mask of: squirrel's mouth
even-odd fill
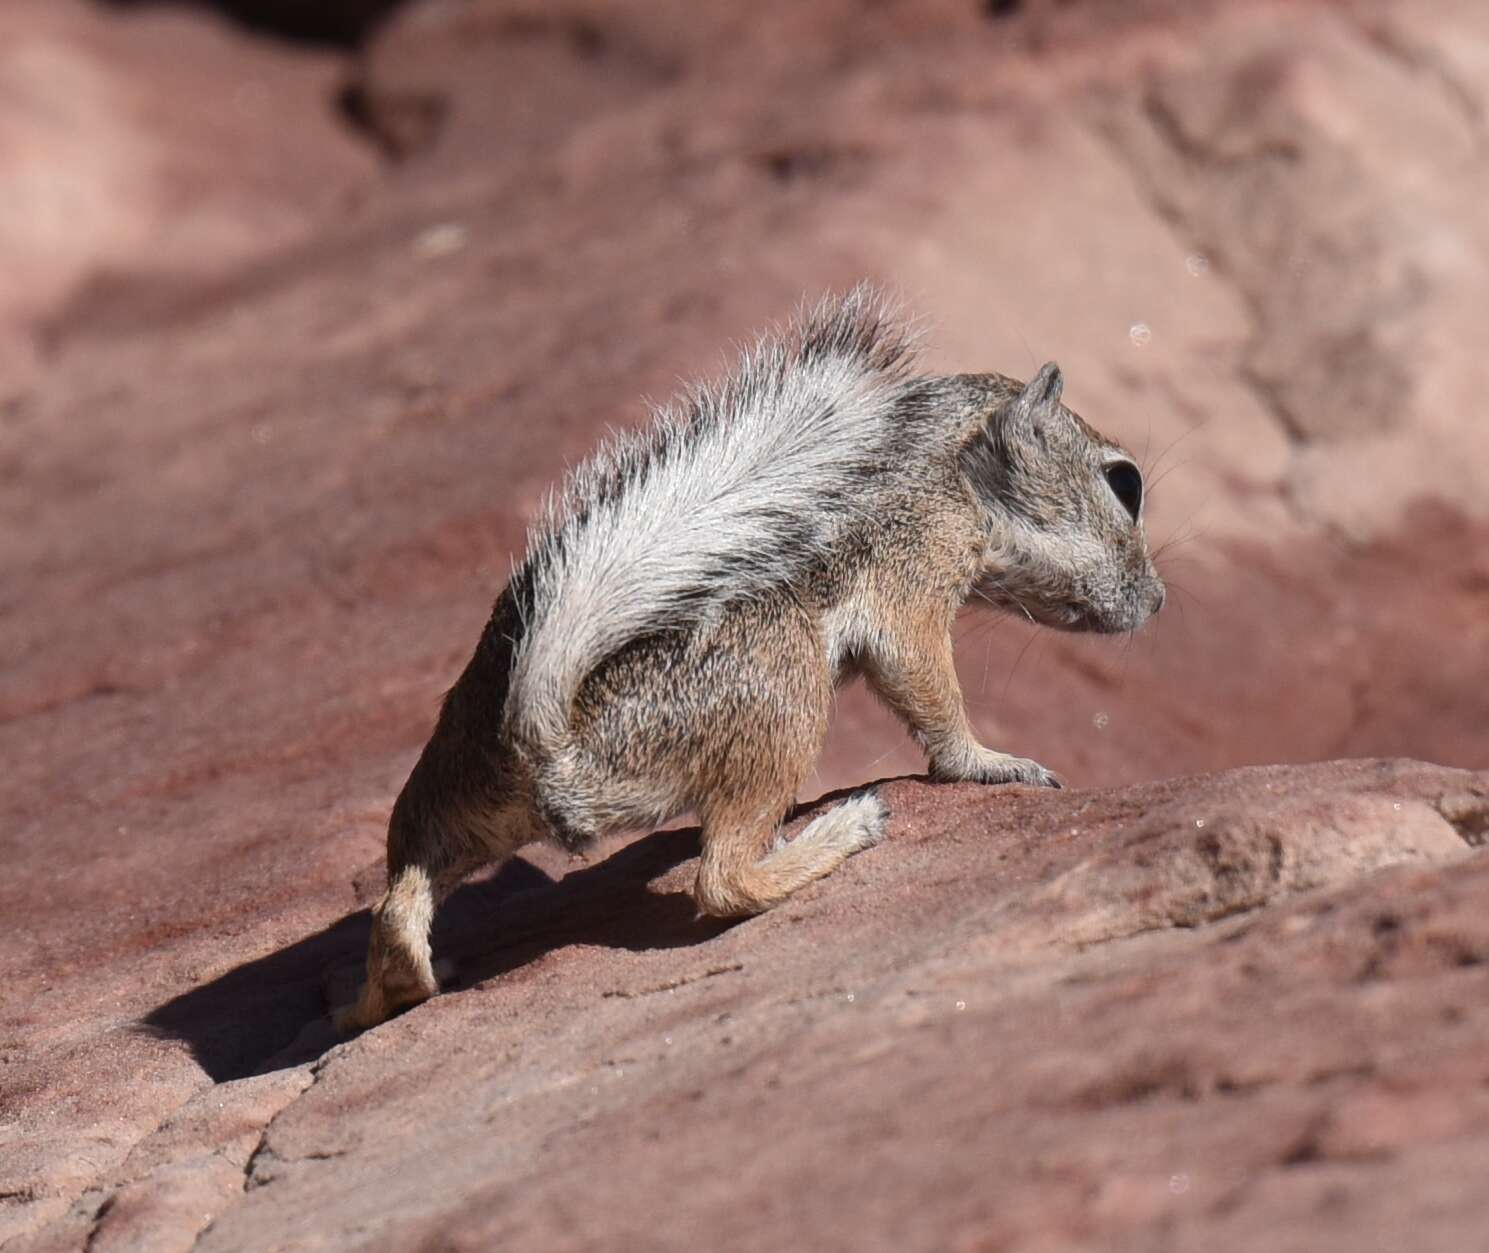
[[[1137,630],[1164,604],[1162,584],[1155,581],[1149,589],[1139,585],[1118,591],[1115,598],[1089,594],[1079,586],[1060,589],[1064,594],[1031,595],[1025,588],[1015,596],[1005,587],[995,585],[979,590],[982,599],[1009,613],[1041,626],[1072,633],[1116,634]]]
[[[1108,630],[1103,617],[1088,604],[1077,602],[1068,602],[1061,606],[1049,625],[1075,632],[1103,631]]]
[[[1036,601],[1026,599],[1009,608],[1009,612],[1015,613],[1040,626],[1068,632],[1085,632],[1105,630],[1098,615],[1089,604],[1077,601],[1044,600]]]
[[[1143,626],[1163,605],[1164,596],[1161,583],[1153,595],[1141,598],[1135,597],[1112,610],[1101,609],[1091,603],[1065,602],[1063,620],[1049,619],[1046,624],[1069,631],[1115,634],[1134,631]]]

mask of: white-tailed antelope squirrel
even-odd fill
[[[702,854],[693,893],[702,912],[730,918],[764,911],[882,837],[887,814],[869,790],[822,814],[787,843],[776,836],[824,741],[835,685],[861,675],[911,729],[937,778],[1058,785],[1042,765],[984,747],[972,734],[953,665],[951,623],[970,594],[1060,629],[1114,632],[1137,629],[1165,599],[1143,532],[1143,479],[1132,457],[1061,405],[1061,371],[1049,363],[1026,385],[996,374],[915,375],[910,338],[871,288],[862,285],[755,345],[720,385],[696,388],[641,432],[615,438],[575,471],[548,507],[392,811],[387,843],[388,891],[374,912],[366,981],[357,1002],[337,1015],[344,1029],[364,1028],[437,992],[428,936],[435,906],[469,872],[543,838],[578,851],[606,832],[646,827],[690,810],[702,821]]]

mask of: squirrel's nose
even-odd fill
[[[1163,608],[1166,598],[1166,590],[1162,582],[1155,585],[1155,592],[1152,613],[1156,614]]]

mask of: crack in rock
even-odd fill
[[[244,1193],[269,1184],[277,1177],[270,1168],[275,1163],[297,1160],[283,1158],[268,1146],[268,1139],[274,1127],[285,1112],[301,1101],[318,1083],[332,1056],[328,1054],[310,1065],[307,1072],[308,1081],[298,1094],[273,1114],[261,1129],[257,1142],[245,1161],[242,1168]]]
[[[605,991],[602,997],[632,999],[675,990],[688,985],[725,974],[739,972],[744,969],[743,963],[736,962],[707,969],[701,972],[687,975],[655,985],[635,990],[623,989],[614,989]]]

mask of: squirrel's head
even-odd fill
[[[975,590],[994,604],[1062,629],[1118,632],[1136,629],[1164,604],[1164,586],[1151,559],[1143,527],[1144,481],[1135,460],[1060,403],[1063,380],[1058,366],[1049,362],[1027,386],[993,375],[966,380],[980,386],[983,397],[977,430],[962,450],[961,466],[983,508],[988,528],[987,557]]]

